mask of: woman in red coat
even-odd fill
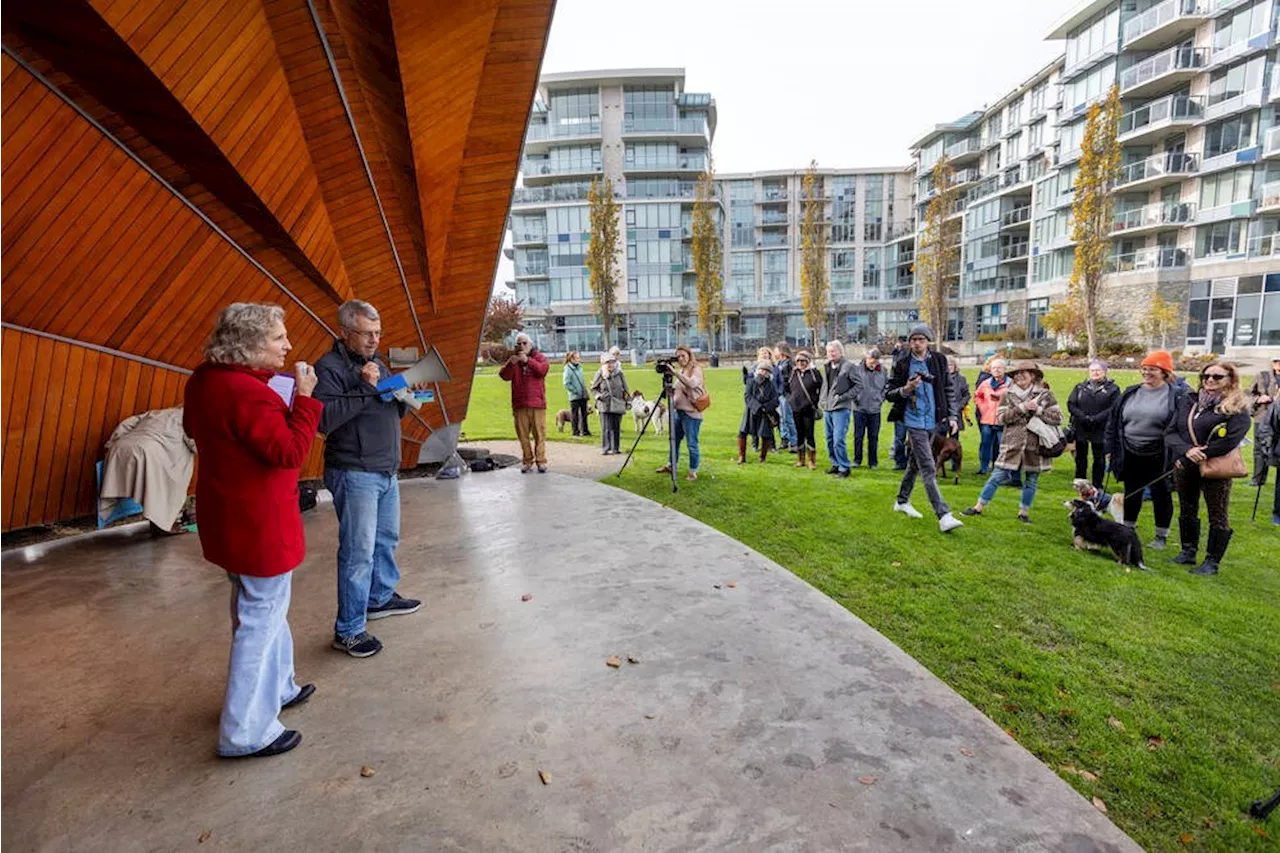
[[[232,586],[233,635],[227,687],[220,722],[218,754],[225,757],[268,756],[285,752],[300,744],[301,734],[284,728],[277,718],[281,710],[304,702],[314,691],[314,685],[298,686],[294,679],[292,639],[287,621],[292,573],[306,555],[298,498],[298,474],[314,440],[323,406],[310,397],[316,383],[316,372],[304,362],[295,363],[295,393],[291,407],[266,383],[283,367],[290,348],[281,307],[236,302],[222,311],[205,351],[206,360],[194,372],[185,389],[184,429],[196,442],[199,465],[196,495],[199,518],[199,536],[205,558],[226,571]]]

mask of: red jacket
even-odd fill
[[[231,573],[262,577],[281,575],[297,567],[305,556],[305,543],[298,501],[298,474],[315,438],[323,405],[310,397],[295,397],[292,411],[266,383],[273,371],[205,362],[198,366],[185,388],[184,429],[196,442],[199,461],[196,495],[199,539],[206,559]]]
[[[549,363],[544,354],[537,350],[532,350],[528,355],[528,362],[522,363],[517,361],[505,363],[499,374],[501,378],[512,383],[512,408],[546,408],[545,378],[549,369]]]

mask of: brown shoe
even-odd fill
[[[769,451],[772,447],[772,441],[769,439],[762,439],[760,445],[760,451],[759,460],[761,463],[765,462]]]
[[[746,462],[746,442],[747,440],[745,436],[738,436],[738,451],[737,464],[743,464]]]
[[[803,448],[797,449],[797,462],[795,463],[795,467],[800,468],[804,468],[806,465],[806,457],[807,451]]]
[[[665,474],[670,473],[672,469],[670,465],[664,465],[656,469],[655,473]]]
[[[810,450],[809,453],[807,466],[810,471],[816,470],[816,463],[815,459],[816,455],[816,450]]]

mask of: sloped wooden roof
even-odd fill
[[[113,427],[131,413],[180,404],[186,374],[196,366],[216,312],[233,300],[282,304],[297,358],[313,361],[330,348],[338,304],[352,296],[372,302],[382,312],[386,346],[438,347],[456,380],[442,387],[441,402],[405,419],[405,458],[412,461],[431,430],[462,419],[467,407],[474,358],[555,0],[17,0],[5,3],[1,69],[3,102],[2,300],[3,530],[46,523],[94,512],[94,465]],[[317,446],[303,476],[319,473]]]

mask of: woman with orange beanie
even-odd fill
[[[1159,350],[1151,353],[1141,361],[1142,382],[1126,389],[1113,409],[1107,430],[1105,445],[1113,472],[1124,487],[1124,524],[1134,528],[1143,504],[1142,493],[1145,486],[1150,486],[1155,520],[1155,538],[1147,547],[1156,550],[1165,549],[1174,509],[1169,479],[1166,455],[1165,432],[1175,413],[1181,393],[1175,383],[1172,357],[1167,351]]]

